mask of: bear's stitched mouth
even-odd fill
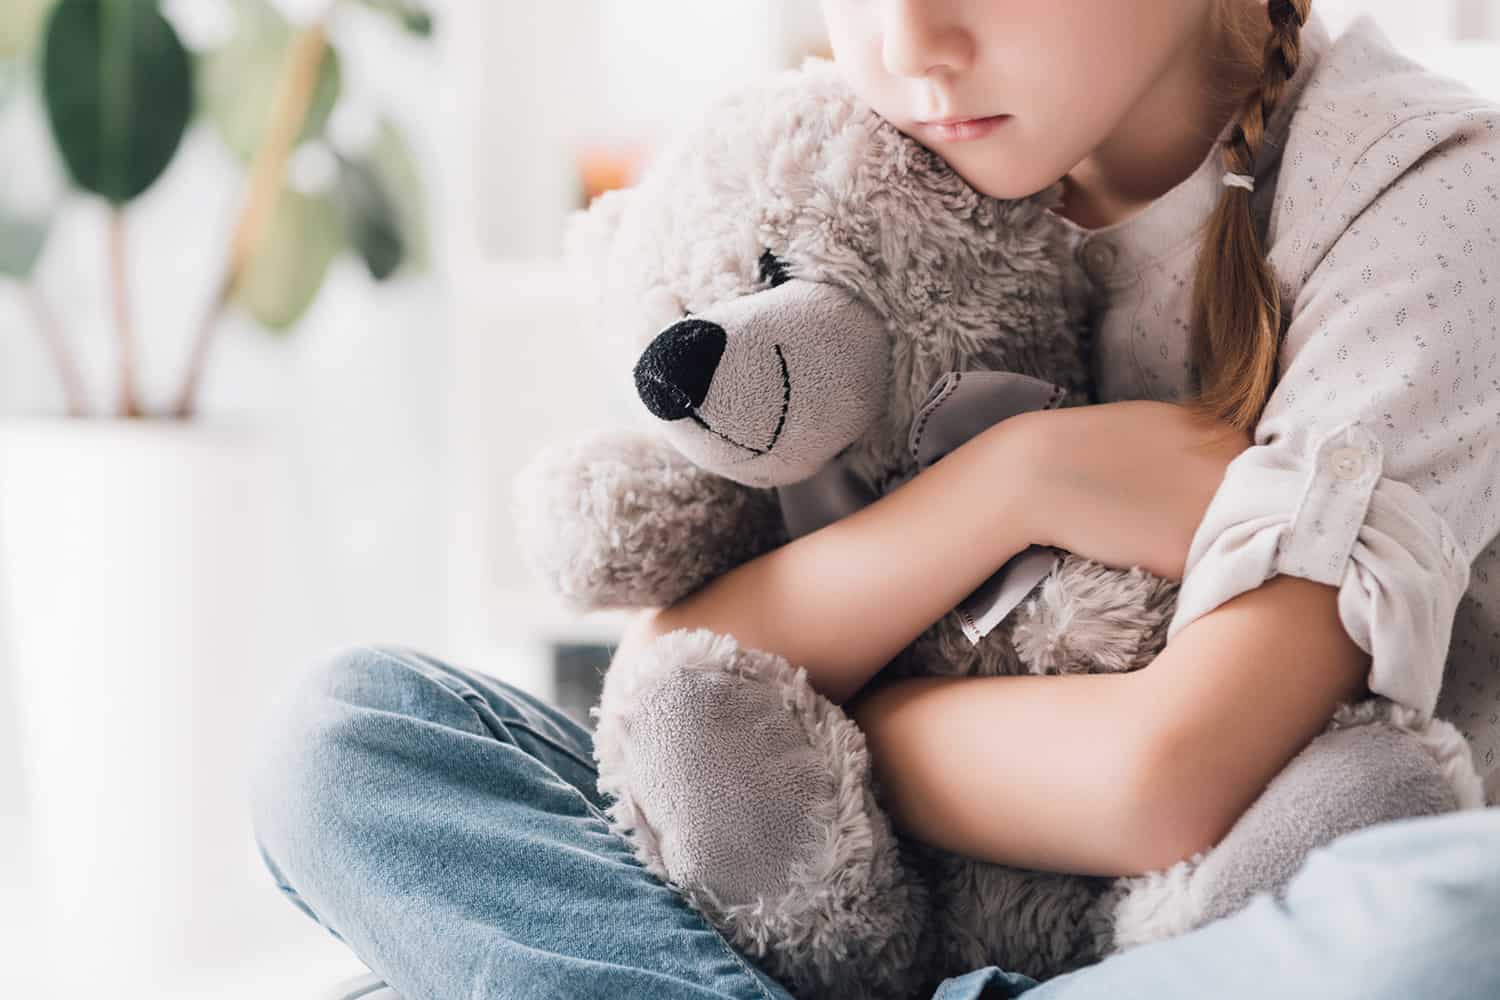
[[[770,443],[764,448],[758,448],[740,443],[712,427],[698,415],[696,409],[691,410],[689,414],[693,420],[705,429],[738,448],[751,452],[746,458],[727,464],[736,465],[750,461],[769,453],[775,446],[784,428],[789,408],[791,393],[791,385],[788,366],[780,344],[776,344],[772,346],[776,352],[780,365],[783,383],[783,398],[779,418]]]

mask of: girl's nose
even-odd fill
[[[948,4],[926,0],[892,0],[885,5],[886,14],[883,29],[882,55],[885,69],[894,76],[923,78],[938,72],[958,73],[966,69],[972,58],[972,35],[947,9]]]

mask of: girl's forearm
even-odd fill
[[[1164,868],[1218,842],[1277,772],[1319,733],[1338,704],[1362,695],[1370,658],[1345,633],[1337,614],[1338,588],[1297,577],[1278,575],[1187,625],[1142,671],[1119,675],[923,678],[898,681],[856,699],[847,709],[864,731],[887,808],[898,828],[920,840],[968,855],[1014,866],[1099,875],[1135,875]]]
[[[813,687],[836,704],[845,702],[903,649],[1031,541],[1019,462],[1012,461],[1007,421],[988,429],[865,508],[737,567],[669,607],[657,611],[625,636],[620,649],[680,628],[703,628],[734,635],[742,645],[781,654],[793,665],[805,667]]]
[[[1103,875],[1140,873],[1136,796],[1141,750],[1150,743],[1150,710],[1141,697],[1140,675],[1136,673],[1050,676],[924,677],[895,681],[854,700],[847,709],[865,734],[883,803],[895,826],[906,835],[960,854],[1021,868]]]

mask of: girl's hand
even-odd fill
[[[1183,577],[1191,541],[1232,460],[1254,443],[1252,434],[1219,421],[1206,421],[1179,404],[1146,400],[1125,401],[1020,414],[1004,422],[1008,426],[1017,423],[1018,452],[1026,457],[1030,516],[1037,544],[1052,545],[1120,570],[1138,566],[1158,576],[1179,582]]]

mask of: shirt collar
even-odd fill
[[[1220,144],[1230,136],[1236,123],[1233,119],[1222,130],[1216,143],[1193,174],[1133,215],[1107,226],[1090,230],[1060,216],[1059,221],[1072,232],[1081,262],[1095,284],[1117,289],[1135,283],[1145,267],[1170,256],[1195,237],[1221,197],[1224,170]],[[1314,10],[1301,31],[1302,57],[1268,123],[1266,138],[1255,168],[1256,187],[1251,206],[1264,233],[1264,220],[1268,217],[1275,176],[1296,101],[1332,40],[1321,16]]]

